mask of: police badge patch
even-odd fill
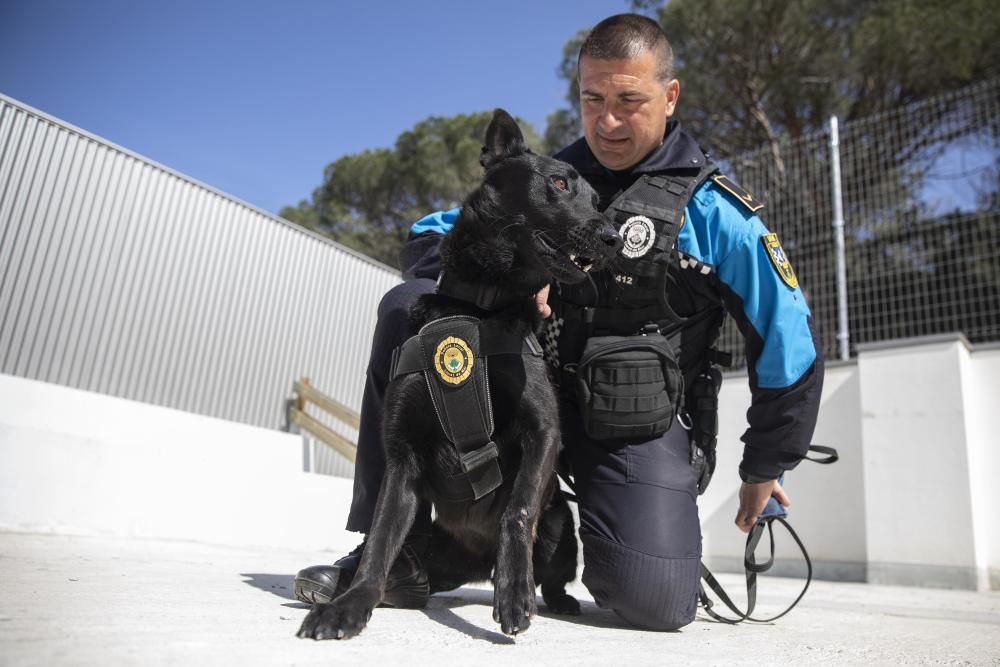
[[[624,242],[622,253],[625,257],[634,259],[645,255],[653,245],[656,236],[654,223],[648,217],[640,215],[630,217],[621,227],[619,233]]]
[[[787,258],[776,233],[766,233],[761,236],[761,240],[778,274],[786,285],[793,289],[797,288],[798,284],[798,280],[790,263]]]
[[[470,377],[474,363],[473,353],[466,341],[453,336],[448,336],[437,345],[434,356],[434,366],[439,377],[446,383],[453,385],[460,385]]]

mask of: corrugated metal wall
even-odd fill
[[[6,97],[0,96],[0,372],[7,373],[270,428],[283,424],[283,403],[295,378],[307,375],[313,385],[354,409],[359,409],[375,311],[380,296],[400,280],[397,272],[175,172]]]

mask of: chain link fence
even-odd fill
[[[845,236],[849,350],[852,357],[858,344],[959,331],[974,343],[1000,340],[1000,80],[993,80],[892,111],[841,125],[839,143]],[[723,164],[736,180],[768,204],[763,214],[768,228],[778,233],[807,296],[828,359],[838,358],[838,313],[830,131],[744,153]],[[737,367],[745,364],[742,338],[730,318],[724,330],[720,348],[734,352]]]

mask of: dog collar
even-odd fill
[[[462,301],[470,303],[482,310],[492,312],[504,309],[528,297],[533,297],[534,293],[519,293],[504,287],[482,283],[471,283],[453,278],[446,272],[442,270],[438,276],[435,292]]]

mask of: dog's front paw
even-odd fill
[[[371,616],[374,605],[361,602],[353,602],[344,595],[333,602],[325,604],[316,604],[305,618],[297,634],[298,638],[309,638],[317,640],[332,639],[348,639],[357,635],[364,629]]]
[[[498,581],[494,594],[494,620],[500,623],[502,632],[508,635],[515,635],[526,631],[530,626],[530,621],[537,613],[535,594],[535,587],[528,577],[516,580],[513,584],[504,586]]]

